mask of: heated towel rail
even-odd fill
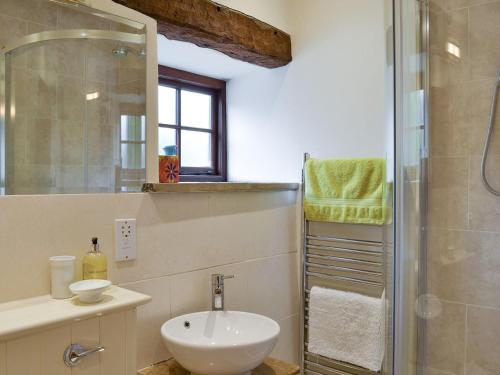
[[[306,219],[304,214],[303,223],[302,276],[301,317],[301,375],[373,375],[378,373],[351,364],[338,361],[309,352],[307,343],[308,333],[309,294],[312,286],[318,286],[360,293],[377,297],[382,295],[384,288],[384,271],[383,242],[366,239],[358,239],[328,233],[328,224],[312,222]],[[305,173],[303,168],[302,183],[302,203],[304,203],[304,191]],[[304,154],[304,164],[310,155]]]

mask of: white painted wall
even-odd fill
[[[288,66],[279,69],[253,72],[231,80],[228,86],[228,114],[229,180],[276,181],[299,181],[303,152],[308,152],[317,157],[356,157],[385,156],[385,41],[383,0],[315,0],[261,1],[223,0],[222,3],[267,21],[291,33],[294,59]]]
[[[216,0],[217,3],[224,5],[248,15],[252,16],[262,21],[277,27],[286,32],[290,33],[290,22],[291,18],[290,7],[293,0]],[[310,2],[312,0],[303,0],[306,2]]]

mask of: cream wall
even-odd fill
[[[291,0],[251,0],[253,1],[245,0],[217,0],[216,2],[256,18],[262,21],[270,24],[286,32],[290,32],[290,8]]]
[[[229,176],[231,180],[275,181],[299,181],[303,153],[307,151],[318,157],[385,157],[385,122],[385,61],[384,0],[295,0],[271,2],[252,2],[253,8],[246,1],[228,0],[222,2],[237,7],[244,12],[252,10],[257,17],[268,13],[266,20],[277,26],[284,25],[284,30],[291,33],[294,61],[287,66],[279,69],[253,72],[231,80],[228,85],[228,118]]]
[[[235,279],[228,280],[226,286],[226,308],[260,313],[278,320],[282,329],[281,337],[273,356],[296,362],[298,355],[298,301],[296,219],[296,192],[264,192],[259,193],[166,194],[151,195],[147,194],[58,195],[44,196],[14,196],[0,197],[0,258],[3,264],[0,279],[0,302],[50,293],[48,257],[52,255],[68,254],[77,256],[80,274],[81,258],[89,248],[91,236],[98,236],[103,250],[109,258],[109,276],[112,281],[125,287],[151,295],[154,301],[138,310],[138,366],[142,367],[169,357],[161,342],[159,330],[162,323],[171,317],[181,314],[210,308],[210,273],[235,274]],[[114,222],[115,218],[136,218],[138,227],[138,260],[119,264],[114,262]]]

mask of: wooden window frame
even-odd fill
[[[177,89],[176,112],[176,125],[170,124],[157,124],[160,127],[175,129],[176,133],[177,152],[180,157],[182,147],[180,137],[181,129],[191,130],[200,132],[204,132],[212,134],[212,162],[214,169],[208,172],[206,168],[181,167],[180,182],[227,182],[227,137],[226,114],[226,83],[225,81],[172,68],[165,66],[159,65],[159,84]],[[181,126],[180,109],[181,104],[180,93],[181,88],[197,92],[209,94],[213,97],[212,108],[213,127],[209,130]]]

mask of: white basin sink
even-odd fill
[[[164,343],[170,352],[179,363],[193,374],[206,375],[234,375],[247,374],[253,369],[259,366],[270,353],[277,341],[280,331],[279,324],[270,318],[256,314],[233,311],[213,311],[188,314],[174,318],[163,324],[161,331]]]

